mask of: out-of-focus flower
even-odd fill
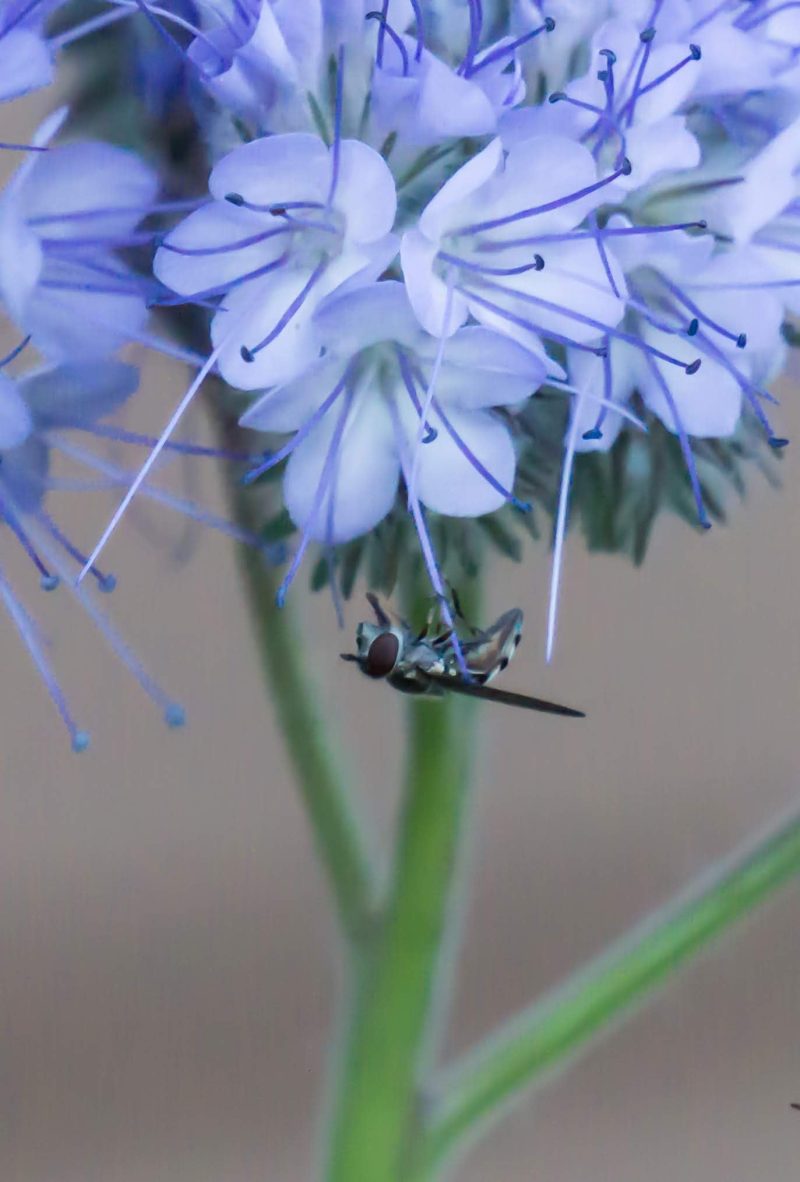
[[[16,98],[49,84],[53,80],[54,72],[52,51],[42,30],[43,20],[57,4],[26,0],[5,0],[0,13],[0,102]]]
[[[82,142],[31,153],[0,195],[0,295],[8,315],[44,355],[54,359],[107,355],[141,332],[148,315],[146,300],[154,285],[136,274],[116,254],[117,249],[142,241],[135,227],[149,213],[159,186],[155,173],[134,154],[104,143]],[[47,119],[33,138],[33,145],[44,148],[63,122],[65,111]]]
[[[75,584],[75,576],[88,558],[59,522],[51,501],[126,486],[131,474],[96,447],[109,439],[130,447],[151,446],[156,441],[113,424],[107,420],[129,400],[138,386],[138,370],[116,361],[92,359],[32,371],[16,379],[0,372],[0,520],[6,537],[21,546],[36,571],[41,589],[67,596],[83,611],[172,727],[183,725],[184,711],[150,676],[96,601],[96,590],[107,594],[116,588],[116,578],[92,564],[88,568],[96,588]],[[41,632],[29,607],[20,598],[0,565],[0,596],[70,733],[74,749],[83,750],[88,744],[88,734],[77,725],[52,667]],[[165,489],[147,483],[142,494],[161,505],[262,550],[267,561],[277,556],[254,536]],[[202,456],[219,456],[218,451],[195,444],[170,444],[173,452]],[[52,475],[52,455],[69,464],[75,476]],[[1,363],[5,365],[22,351],[22,346]],[[82,438],[96,446],[85,447]]]

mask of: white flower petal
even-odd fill
[[[268,391],[256,400],[241,417],[239,421],[243,427],[266,432],[288,432],[297,430],[309,419],[336,387],[344,373],[346,362],[337,358],[325,357],[309,366],[305,371],[291,381]]]
[[[438,251],[438,246],[417,229],[404,233],[401,245],[401,260],[407,293],[413,309],[421,325],[434,336],[451,335],[467,320],[468,308],[466,300],[457,291],[452,291],[449,298],[450,308],[448,317],[448,291],[446,283],[435,273],[434,264]]]
[[[393,177],[385,161],[374,149],[357,140],[343,140],[340,146],[339,173],[333,204],[345,217],[347,237],[358,243],[372,243],[388,234],[393,226],[397,202]]]
[[[260,268],[277,259],[289,244],[289,235],[281,234],[237,249],[221,250],[206,254],[185,254],[169,247],[187,250],[210,250],[246,240],[284,225],[283,220],[266,214],[255,214],[226,202],[214,202],[191,213],[168,234],[155,256],[153,272],[164,284],[180,294],[189,295],[220,287],[225,288],[233,281]]]
[[[399,463],[391,420],[382,398],[360,394],[352,408],[336,453],[335,478],[311,520],[326,462],[334,443],[337,423],[343,411],[343,400],[334,405],[322,421],[296,449],[289,460],[284,481],[284,500],[293,520],[302,528],[308,528],[311,537],[318,541],[344,542],[367,532],[386,516],[394,503],[399,477]]]
[[[506,503],[506,499],[475,466],[452,438],[441,418],[433,411],[428,421],[438,432],[437,437],[429,443],[417,443],[420,422],[407,398],[401,412],[411,464],[417,463],[417,492],[421,501],[434,511],[451,516],[472,517],[494,511]],[[446,412],[448,421],[462,443],[501,486],[510,492],[514,481],[516,458],[510,433],[504,424],[488,411],[468,411],[449,406]]]
[[[330,157],[328,149],[319,137],[305,133],[288,133],[258,139],[236,148],[216,164],[209,179],[209,188],[213,196],[222,201],[230,193],[241,194],[249,203],[268,206],[297,201],[325,202],[330,181]]]

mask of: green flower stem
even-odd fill
[[[258,637],[260,658],[266,681],[314,835],[315,842],[330,883],[342,929],[352,945],[357,946],[369,928],[375,905],[372,868],[363,833],[353,809],[348,783],[315,696],[313,679],[305,669],[305,645],[296,618],[291,598],[282,609],[275,604],[280,577],[255,550],[241,546],[239,554],[252,615]],[[242,488],[237,474],[231,474],[227,482],[234,518],[249,531],[258,532],[255,492]],[[219,408],[222,400],[216,389],[209,403],[225,448],[234,452],[246,451],[247,440]]]
[[[507,1101],[539,1079],[544,1071],[580,1050],[614,1019],[641,1003],[678,968],[800,872],[800,816],[796,814],[779,828],[717,866],[691,891],[636,927],[616,945],[546,998],[512,1020],[489,1041],[448,1074],[451,1082],[434,1108],[412,1177],[418,1182],[433,1176],[440,1163],[477,1125],[499,1115]]]
[[[445,698],[441,702],[413,701],[409,703],[408,765],[395,859],[386,908],[369,958],[363,967],[338,1083],[328,1178],[329,1182],[401,1182],[420,1123],[420,1102],[435,1036],[432,1020],[437,981],[443,963],[442,946],[451,931],[452,888],[462,832],[472,754],[473,702]]]

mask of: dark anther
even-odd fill
[[[426,432],[421,441],[424,444],[432,443],[438,436],[438,431],[432,426],[428,425]]]
[[[690,322],[688,328],[687,333],[690,337],[696,335],[699,329],[699,321],[697,318],[693,318]]]
[[[548,32],[552,32],[556,26],[556,21],[552,17],[547,16],[544,21],[545,30]]]
[[[285,216],[286,212],[286,208],[280,205],[276,205],[269,208],[269,213],[274,216]]]
[[[587,441],[602,439],[602,431],[598,428],[593,428],[583,433],[582,438]]]
[[[545,263],[544,259],[540,254],[536,253],[534,256],[534,268],[536,271],[540,271],[544,269]]]
[[[788,438],[773,436],[769,438],[769,446],[776,450],[779,450],[787,446],[790,442]]]
[[[700,219],[695,223],[697,228],[705,231],[708,227],[708,222],[704,219]]]
[[[737,347],[742,349],[746,347],[747,343],[747,333],[741,333],[737,336],[736,343]]]
[[[656,33],[656,29],[653,27],[649,27],[640,33],[640,41],[646,44],[652,41]]]
[[[254,354],[246,346],[242,345],[240,349],[240,354],[243,360],[248,363],[252,363],[254,360]]]
[[[230,203],[236,206],[243,206],[245,202],[244,198],[240,193],[232,192],[225,195],[225,200]]]
[[[597,79],[602,82],[606,82],[609,76],[608,71],[604,69],[597,72]]]
[[[552,104],[562,100],[567,96],[562,92],[553,92],[548,98],[548,102]]]
[[[602,49],[598,51],[600,55],[606,57],[610,65],[616,64],[617,59],[616,54],[612,50],[608,49]]]
[[[690,44],[689,48],[692,59],[696,61],[700,60],[702,56],[702,52],[701,47],[695,44]]]
[[[699,369],[701,365],[701,359],[697,357],[692,363],[688,364],[685,368],[685,373],[690,376],[695,374]]]
[[[620,171],[623,175],[627,176],[631,174],[632,170],[632,166],[630,160],[626,157],[624,157],[621,163],[620,167]]]

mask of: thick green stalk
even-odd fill
[[[796,815],[778,829],[713,869],[698,886],[634,929],[624,939],[542,1001],[509,1022],[489,1042],[447,1073],[451,1081],[434,1107],[413,1173],[416,1182],[432,1177],[444,1158],[481,1124],[502,1113],[504,1104],[540,1078],[543,1072],[578,1052],[614,1019],[637,1006],[675,971],[800,871],[800,816]]]
[[[437,978],[442,966],[442,947],[451,929],[453,882],[462,831],[472,753],[472,702],[445,699],[439,702],[413,701],[409,704],[408,766],[389,898],[353,1010],[338,1089],[328,1176],[329,1182],[401,1182],[420,1123],[420,1101],[434,1041],[433,1016]]]
[[[281,609],[275,604],[280,577],[253,548],[240,547],[239,556],[258,642],[261,664],[313,833],[315,842],[329,880],[343,931],[354,946],[361,941],[369,926],[375,903],[372,869],[363,833],[354,812],[347,780],[325,719],[317,704],[314,683],[305,666],[306,647],[296,620],[292,599]],[[257,533],[258,527],[253,490],[242,489],[236,474],[231,474],[228,484],[234,517],[245,528]],[[223,415],[219,400],[210,405],[226,448],[235,452],[246,450],[237,427]]]

